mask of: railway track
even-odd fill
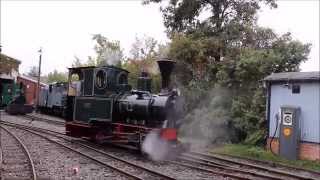
[[[227,167],[224,165],[213,165],[208,163],[204,163],[198,160],[194,160],[183,157],[179,157],[179,161],[169,161],[172,163],[190,168],[196,169],[200,171],[208,172],[220,175],[226,177],[231,177],[237,179],[250,179],[254,180],[259,179],[269,179],[278,180],[280,179],[275,176],[273,176],[256,173],[255,172],[231,167]]]
[[[97,163],[112,169],[126,176],[131,179],[136,179],[140,180],[147,179],[175,179],[175,178],[168,176],[164,174],[135,164],[100,150],[82,143],[74,141],[70,138],[62,137],[63,134],[59,133],[55,134],[46,130],[39,128],[34,128],[29,126],[21,125],[13,123],[1,122],[3,124],[23,130],[38,136],[74,152],[80,154],[80,155]],[[59,140],[55,140],[58,138]]]
[[[0,176],[0,179],[29,179],[36,180],[37,178],[36,172],[32,157],[31,156],[28,149],[27,148],[21,140],[20,138],[19,138],[13,133],[8,129],[4,127],[1,124],[0,129],[4,130],[7,134],[8,135],[12,137],[16,143],[13,143],[6,135],[6,146],[2,141],[1,146],[1,164],[3,169],[0,171],[3,171]],[[23,160],[23,155],[25,158],[27,161]],[[3,136],[3,134],[0,135]],[[30,164],[28,165],[25,164]]]
[[[64,121],[49,119],[41,117],[34,115],[27,114],[22,116],[25,117],[23,118],[29,119],[33,121],[39,121],[46,122],[52,124],[58,125],[65,126],[65,122]]]
[[[289,169],[293,171],[298,172],[302,174],[311,175],[311,176],[320,177],[320,171],[318,171],[302,168],[289,165],[286,165],[286,164],[267,161],[254,159],[245,157],[241,157],[232,155],[220,155],[220,157],[225,157],[230,159],[236,161],[240,159],[241,160],[246,161],[250,163],[255,163],[255,164],[267,166],[272,168],[276,167],[282,169]]]
[[[319,179],[319,173],[311,171],[303,171],[300,169],[303,172],[297,173],[294,171],[299,168],[293,168],[292,171],[279,170],[279,169],[266,166],[259,165],[251,163],[244,163],[246,162],[232,160],[228,158],[216,155],[210,155],[197,152],[191,152],[183,154],[180,158],[181,160],[190,164],[199,165],[195,167],[201,168],[205,170],[210,170],[218,168],[234,171],[234,174],[241,173],[245,173],[251,175],[247,177],[250,179],[279,179],[283,180],[292,179],[302,179],[315,180]],[[189,167],[191,165],[185,164]]]
[[[180,158],[179,161],[169,161],[171,163],[190,168],[227,177],[230,177],[238,179],[278,179],[276,180],[285,179],[309,179],[313,180],[318,179],[320,174],[316,172],[297,168],[290,168],[290,170],[282,170],[278,168],[274,168],[269,166],[253,163],[247,163],[216,155],[211,155],[195,152],[184,153]],[[92,146],[70,140],[74,143],[89,149],[93,151],[97,152],[112,159],[135,166],[134,164],[111,154],[100,150]],[[40,132],[47,131],[52,133],[61,137],[58,138],[63,138],[66,140],[65,134],[40,128],[36,128],[32,127],[32,130]],[[164,179],[175,179],[171,177],[168,177]],[[144,169],[145,171],[149,171],[149,169]],[[299,170],[299,172],[295,172],[295,170]],[[41,118],[41,120],[46,118]]]

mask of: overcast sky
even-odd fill
[[[65,72],[77,55],[81,59],[86,60],[88,55],[93,55],[93,47],[92,34],[100,33],[112,40],[119,40],[126,53],[128,53],[136,35],[140,36],[147,35],[155,38],[160,42],[167,42],[162,16],[159,10],[159,5],[153,4],[145,6],[141,5],[141,1],[136,0],[128,1],[74,1],[17,1],[1,0],[1,38],[2,52],[8,55],[16,58],[22,61],[20,68],[21,73],[28,71],[30,67],[38,65],[38,50],[40,46],[43,47],[43,59],[42,72],[47,73],[55,69]],[[276,32],[281,34],[290,31],[294,38],[306,43],[312,43],[312,49],[309,60],[301,66],[303,71],[310,71],[319,70],[319,0],[291,0],[283,0],[278,3],[278,9],[272,10],[265,8],[259,14],[259,24],[265,26],[273,28]]]

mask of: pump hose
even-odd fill
[[[277,114],[275,115],[276,123],[276,128],[272,137],[269,144],[270,150],[273,155],[277,155],[274,151],[273,153],[272,144],[273,142],[277,131],[279,122],[278,123],[279,119],[279,115]]]

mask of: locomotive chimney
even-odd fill
[[[174,68],[175,62],[169,59],[164,58],[159,60],[157,60],[160,71],[162,80],[162,90],[167,90],[169,89],[170,81],[170,77],[172,72]]]

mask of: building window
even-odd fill
[[[292,88],[292,93],[295,94],[299,94],[300,92],[300,85],[293,85]]]

